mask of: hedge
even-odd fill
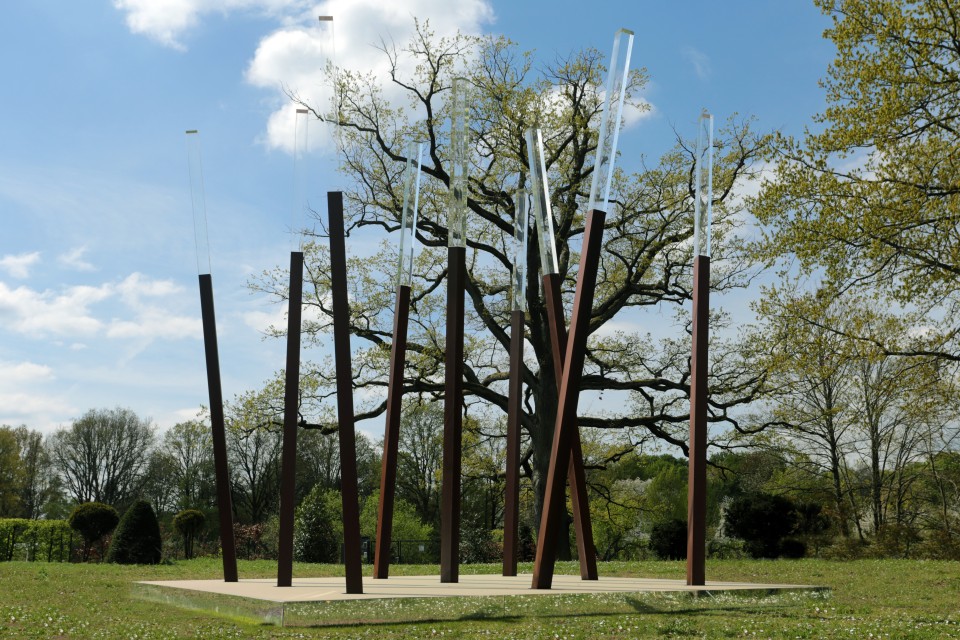
[[[59,562],[70,561],[73,555],[74,544],[80,542],[80,536],[63,520],[0,519],[0,561],[8,561],[17,560]]]

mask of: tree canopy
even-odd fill
[[[767,258],[796,257],[807,271],[822,270],[837,287],[866,286],[872,295],[890,295],[897,303],[919,312],[926,331],[883,346],[888,352],[929,353],[960,361],[956,315],[960,278],[960,237],[957,232],[960,205],[960,23],[956,3],[946,0],[816,0],[819,7],[834,20],[825,34],[837,47],[837,55],[823,81],[828,105],[801,139],[781,138],[774,174],[755,203],[754,212],[769,227],[763,250]]]
[[[418,24],[414,38],[404,47],[382,46],[392,65],[389,79],[349,70],[336,71],[336,110],[299,101],[320,119],[337,123],[342,166],[351,184],[346,193],[350,233],[394,234],[400,225],[405,144],[413,139],[425,142],[417,239],[421,247],[415,265],[404,391],[434,399],[442,397],[445,335],[443,321],[448,192],[450,183],[449,98],[453,77],[466,77],[472,88],[470,101],[471,168],[469,172],[466,297],[465,394],[469,412],[505,412],[510,310],[508,288],[513,264],[514,192],[529,185],[525,128],[541,127],[552,194],[555,236],[566,304],[572,301],[603,96],[604,54],[589,49],[535,69],[533,58],[503,38],[435,38],[426,24]],[[581,413],[580,426],[619,431],[631,445],[652,437],[686,450],[689,383],[689,345],[683,304],[690,299],[694,152],[680,135],[676,147],[636,173],[618,170],[608,213],[582,389],[586,394],[619,393],[623,402],[596,404]],[[351,257],[351,332],[360,339],[353,367],[359,420],[383,414],[394,299],[396,252],[387,240],[378,253]],[[557,398],[542,294],[536,232],[531,224],[527,255],[527,296],[524,430],[529,438],[531,471],[536,486],[545,478]],[[748,123],[734,119],[722,128],[716,142],[714,288],[723,290],[743,283],[743,257],[733,239],[738,218],[731,194],[753,172],[753,162],[764,152],[769,139],[753,132]],[[729,409],[751,399],[760,380],[730,347],[714,344],[710,420],[739,426]],[[331,320],[327,250],[321,238],[306,248],[305,316],[305,342],[325,343]],[[635,324],[634,313],[647,309],[676,317],[675,337],[660,341]],[[304,401],[327,399],[333,392],[333,369],[329,361],[303,367],[317,390]],[[253,286],[284,299],[287,275],[280,269],[257,280]],[[625,100],[637,111],[644,108],[639,96],[647,77],[642,70],[631,72]]]

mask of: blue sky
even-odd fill
[[[336,0],[320,3],[297,0],[127,0],[79,2],[15,0],[5,3],[0,32],[3,75],[0,108],[0,423],[51,431],[95,407],[126,406],[164,428],[195,415],[206,395],[184,130],[200,129],[225,396],[258,387],[283,365],[283,344],[262,338],[262,329],[282,318],[283,309],[245,287],[252,275],[288,262],[291,199],[290,106],[279,89],[280,83],[310,93],[319,81],[316,15],[334,15],[339,65],[377,69],[379,62],[372,46],[382,35],[404,43],[416,17],[428,20],[437,32],[503,33],[547,62],[589,45],[607,52],[618,27],[636,31],[632,66],[646,66],[651,78],[644,95],[653,110],[621,138],[626,163],[656,157],[673,142],[673,127],[692,136],[700,109],[707,106],[721,121],[734,112],[756,117],[759,128],[798,133],[824,105],[818,82],[835,53],[821,35],[828,22],[809,1],[647,2],[524,2],[496,0]],[[323,170],[330,161],[315,153],[317,188],[338,186]]]

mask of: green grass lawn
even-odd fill
[[[133,582],[140,580],[218,578],[220,566],[217,560],[203,559],[155,567],[8,562],[0,564],[0,637],[21,638],[433,638],[536,638],[551,639],[667,637],[718,638],[960,638],[960,562],[873,560],[843,562],[815,560],[753,561],[712,561],[707,564],[707,579],[812,584],[832,587],[832,594],[788,593],[764,597],[722,596],[702,599],[668,594],[556,596],[522,596],[497,606],[494,618],[475,614],[477,598],[467,604],[456,599],[408,604],[404,616],[417,621],[341,626],[279,628],[227,617],[170,607],[133,598]],[[677,561],[675,562],[600,563],[601,575],[683,578],[685,566]],[[240,562],[241,578],[275,576],[274,562]],[[336,575],[343,567],[319,565],[295,565],[294,576]],[[392,566],[393,574],[438,574],[437,566]],[[376,616],[375,603],[356,602],[353,617]],[[499,565],[466,565],[460,572],[499,572]],[[460,607],[475,612],[462,619],[443,621]],[[577,573],[576,564],[560,562],[557,573]]]

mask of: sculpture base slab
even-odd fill
[[[136,583],[135,595],[139,598],[186,608],[284,626],[304,626],[391,623],[428,619],[439,620],[481,616],[497,618],[517,615],[518,609],[531,616],[530,598],[541,599],[556,614],[550,597],[564,595],[563,611],[573,614],[578,608],[578,595],[584,597],[580,605],[585,611],[597,612],[597,595],[603,594],[603,605],[611,614],[635,612],[636,598],[645,594],[687,597],[745,596],[754,598],[794,591],[823,592],[828,588],[808,585],[708,582],[703,586],[689,586],[682,580],[605,577],[587,581],[572,575],[556,575],[550,590],[530,589],[531,574],[507,577],[496,575],[461,575],[457,584],[441,583],[439,576],[395,576],[385,580],[371,579],[364,581],[364,594],[347,594],[344,577],[294,578],[290,587],[277,587],[274,578],[244,579],[234,583],[212,580],[153,581]]]

